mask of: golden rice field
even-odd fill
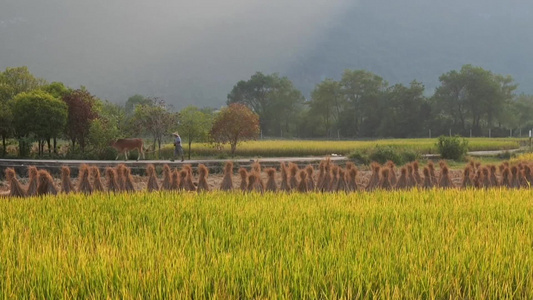
[[[124,298],[163,299],[186,298],[292,298],[349,298],[402,299],[406,298],[467,299],[533,298],[533,190],[490,189],[486,190],[446,190],[342,193],[334,194],[268,194],[215,192],[203,194],[161,192],[127,194],[65,195],[0,201],[0,298]]]
[[[424,154],[429,153],[437,153],[436,144],[437,139],[391,139],[360,141],[316,141],[294,140],[270,140],[252,141],[244,142],[238,145],[235,153],[237,156],[252,157],[281,157],[304,156],[319,156],[335,154],[343,155],[347,155],[354,151],[358,150],[362,151],[369,150],[377,146],[388,146],[400,149],[409,150]],[[516,149],[520,147],[520,142],[526,140],[517,138],[466,138],[469,142],[469,151],[498,150]],[[193,143],[191,149],[194,156],[214,156],[223,152],[230,153],[229,145],[225,145],[221,151],[214,148],[212,145],[203,143]],[[165,147],[167,154],[172,155],[173,148],[171,144]],[[184,149],[188,152],[188,146],[186,143]]]

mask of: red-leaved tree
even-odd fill
[[[89,134],[90,122],[98,116],[95,106],[98,100],[85,89],[77,89],[63,96],[63,101],[68,105],[68,116],[66,130],[66,134],[72,142],[73,147],[75,146],[76,142],[79,143],[82,153],[85,149],[86,143]]]
[[[259,116],[244,105],[239,103],[234,103],[223,109],[216,115],[211,131],[210,129],[210,136],[215,143],[229,143],[231,147],[231,154],[234,155],[238,143],[242,141],[257,139],[260,131],[259,126]]]

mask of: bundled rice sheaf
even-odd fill
[[[198,165],[199,177],[197,189],[198,192],[207,191],[209,191],[209,186],[207,182],[208,172],[209,171],[207,167],[203,164],[200,164]]]
[[[414,178],[417,184],[415,185],[419,185],[422,184],[422,179],[419,172],[419,162],[417,161],[415,161],[412,163],[413,169]]]
[[[300,180],[299,180],[297,188],[298,192],[300,192],[304,193],[308,191],[307,186],[307,173],[305,170],[301,170],[300,172],[299,170],[299,176]]]
[[[423,172],[424,177],[422,185],[422,188],[426,189],[430,189],[434,186],[431,180],[429,169],[428,167],[424,167]]]
[[[289,185],[291,190],[296,190],[298,186],[297,174],[299,170],[298,166],[296,164],[292,163],[290,163],[289,166],[290,177],[289,178]]]
[[[124,186],[124,190],[127,192],[135,192],[136,190],[133,183],[133,178],[131,174],[131,169],[127,167],[124,167],[123,170]]]
[[[228,191],[233,189],[233,162],[231,161],[227,161],[224,168],[224,174],[223,179],[220,186],[220,190],[227,191]]]
[[[188,171],[185,169],[183,169],[179,171],[179,190],[186,190],[187,181],[186,179],[188,175]]]
[[[333,164],[331,170],[331,182],[330,184],[329,191],[337,191],[337,187],[339,179],[339,168],[337,165]]]
[[[76,189],[70,178],[71,172],[70,168],[67,166],[62,166],[61,169],[61,191],[64,193],[68,194],[76,191]]]
[[[320,162],[319,167],[319,173],[316,185],[316,189],[319,190],[320,190],[323,185],[324,178],[325,176],[325,167],[326,163],[324,160]]]
[[[246,190],[249,192],[253,192],[252,191],[263,193],[262,186],[259,184],[258,179],[259,174],[254,171],[253,171],[248,174],[248,185]]]
[[[461,185],[461,187],[467,189],[465,188],[473,187],[475,186],[474,182],[472,178],[471,171],[472,170],[470,165],[467,165],[464,169],[463,173],[463,177]]]
[[[287,168],[284,162],[281,162],[280,165],[281,182],[280,186],[280,190],[283,191],[290,191],[290,187],[288,179],[288,175]]]
[[[490,181],[492,186],[498,186],[500,185],[496,175],[496,167],[495,165],[491,165],[489,166],[490,174]]]
[[[7,168],[5,171],[5,175],[10,187],[9,194],[9,196],[14,197],[26,197],[26,192],[17,178],[15,170],[12,168]]]
[[[356,179],[358,171],[357,168],[353,167],[352,169],[351,167],[348,173],[348,187],[349,191],[355,191],[359,190],[359,188],[357,184]]]
[[[396,186],[397,180],[395,168],[395,164],[394,162],[389,160],[386,164],[389,169],[390,169],[389,176],[389,180],[391,184],[393,187]]]
[[[151,192],[155,191],[159,191],[159,185],[157,181],[156,173],[155,172],[155,168],[153,164],[148,164],[146,168],[146,172],[148,177],[147,188],[148,191]]]
[[[45,170],[39,170],[38,173],[38,178],[37,195],[47,195],[45,194],[57,195],[58,191],[54,184],[53,179],[49,172]]]
[[[174,170],[172,171],[171,180],[171,190],[178,190],[180,189],[179,174],[178,170]]]
[[[439,182],[439,187],[447,189],[448,188],[452,188],[454,187],[450,177],[449,174],[448,166],[444,164],[442,167]]]
[[[308,191],[314,191],[315,189],[315,184],[313,176],[314,171],[313,166],[309,165],[308,165],[305,170],[307,173],[307,187]]]
[[[533,184],[533,176],[531,168],[528,164],[524,167],[523,174],[524,181],[523,183],[523,187],[528,188]]]
[[[124,173],[125,175],[125,170],[126,166],[123,164],[119,164],[116,168],[117,182],[121,191],[126,191],[125,180]]]
[[[78,188],[78,192],[86,194],[92,194],[93,190],[93,188],[89,180],[89,168],[86,164],[82,164],[79,168]]]
[[[391,170],[387,168],[383,168],[382,170],[381,168],[381,177],[380,181],[379,186],[380,189],[389,190],[393,189],[392,188],[389,177],[390,171]]]
[[[330,190],[332,178],[331,169],[332,166],[328,157],[324,165],[324,175],[321,183],[318,187],[318,190],[322,192],[327,192],[332,190]]]
[[[408,188],[407,175],[407,169],[405,166],[400,169],[400,176],[397,182],[396,187],[398,189],[406,189]]]
[[[335,190],[341,192],[349,192],[350,190],[350,189],[347,182],[346,177],[347,176],[345,170],[344,170],[341,168],[339,168],[338,173],[338,181],[337,186]]]
[[[407,167],[408,174],[407,175],[407,183],[409,188],[414,187],[415,187],[419,184],[418,183],[415,178],[414,173],[414,169],[412,164],[408,164]]]
[[[192,166],[190,165],[185,165],[184,168],[185,169],[187,170],[187,175],[185,179],[186,180],[185,189],[187,191],[196,191],[196,187],[193,182]]]
[[[171,184],[172,180],[171,175],[171,170],[170,168],[166,163],[163,167],[163,181],[160,188],[162,189],[160,190],[171,190]]]
[[[502,177],[501,186],[508,187],[506,188],[510,188],[512,187],[511,180],[511,172],[509,168],[505,166],[504,165],[502,173]]]
[[[483,167],[479,170],[481,170],[482,178],[482,186],[485,188],[490,188],[492,185],[490,178],[490,173],[489,168],[485,167]]]
[[[276,170],[273,168],[267,168],[266,171],[268,178],[265,188],[266,191],[275,192],[279,189],[278,188],[275,180],[275,176]]]
[[[375,189],[378,187],[380,179],[380,173],[381,167],[378,163],[374,162],[371,164],[372,172],[372,173],[366,188],[366,190],[370,191]]]
[[[107,191],[110,192],[117,193],[121,191],[121,189],[117,181],[117,175],[116,170],[110,167],[105,168],[106,176],[106,181]]]
[[[258,173],[256,174],[261,174],[261,166],[259,162],[257,161],[255,161],[252,165],[252,171]]]
[[[36,167],[34,166],[29,166],[28,168],[29,182],[26,193],[29,197],[37,195],[38,181],[38,171]]]
[[[514,188],[518,188],[520,187],[520,183],[518,171],[518,167],[516,166],[512,166],[511,169],[511,187]]]
[[[432,182],[433,185],[436,186],[438,185],[438,181],[436,176],[435,171],[434,163],[431,161],[429,161],[427,165],[428,168],[430,173],[430,178]]]
[[[244,168],[240,168],[239,170],[240,178],[241,176],[240,190],[243,191],[247,191],[248,189],[248,171]]]
[[[100,171],[98,167],[94,166],[93,165],[90,169],[92,173],[93,177],[93,187],[94,191],[98,191],[101,192],[105,191],[104,186],[102,182]]]

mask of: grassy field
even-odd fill
[[[63,196],[0,201],[0,288],[1,298],[184,298],[431,298],[533,298],[533,190],[487,190],[443,190],[338,194],[249,194],[216,192],[201,195],[168,193],[121,195]]]
[[[319,156],[335,154],[343,155],[347,155],[354,151],[358,150],[362,151],[371,149],[377,146],[388,146],[400,149],[409,150],[422,154],[426,154],[437,153],[436,145],[437,139],[394,139],[359,141],[319,141],[285,140],[251,141],[237,145],[236,156],[249,157],[287,157],[310,156]],[[515,138],[469,138],[469,151],[494,150],[498,150],[515,149],[520,147],[520,142],[526,140]],[[229,145],[225,145],[222,151],[217,150],[208,144],[200,143],[193,143],[191,148],[192,155],[196,157],[211,157],[229,153]],[[164,157],[172,157],[173,149],[172,145],[167,145],[162,152]],[[186,153],[188,150],[188,145],[184,144]]]

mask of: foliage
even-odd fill
[[[75,146],[76,141],[80,146],[82,152],[84,151],[89,133],[90,125],[91,121],[97,117],[96,105],[99,100],[84,89],[78,89],[65,94],[62,99],[68,105],[68,117],[66,130],[66,134],[72,142],[73,146]]]
[[[154,150],[156,146],[160,153],[162,140],[165,135],[169,135],[178,127],[178,114],[170,111],[169,108],[163,99],[155,98],[151,98],[151,105],[140,104],[135,107],[135,111],[132,120],[132,124],[136,131],[140,133],[145,132],[150,134],[154,140]]]
[[[128,115],[133,115],[135,111],[137,105],[152,105],[153,103],[153,99],[137,94],[136,95],[129,97],[124,106],[125,112]]]
[[[19,201],[0,201],[2,243],[0,247],[0,276],[3,297],[24,298],[159,298],[163,299],[198,298],[291,298],[304,299],[329,298],[433,298],[438,299],[461,298],[473,299],[488,298],[533,298],[533,277],[528,262],[533,261],[533,217],[529,212],[533,204],[530,190],[499,189],[359,192],[355,194],[243,193],[210,192],[201,194],[166,192],[156,193],[72,195],[47,196]]]
[[[191,157],[191,145],[193,141],[206,141],[208,137],[213,121],[213,117],[212,113],[201,110],[196,107],[192,106],[188,106],[180,111],[179,115],[180,117],[179,127],[180,137],[186,139],[188,143],[188,152],[189,160]]]
[[[46,84],[46,81],[35,77],[31,74],[26,66],[21,67],[7,68],[0,76],[0,101],[7,101],[11,99],[20,93],[25,92],[29,92],[42,86]]]
[[[468,142],[467,140],[456,135],[457,136],[450,137],[444,136],[440,136],[436,145],[439,153],[443,159],[450,159],[457,160],[463,157],[467,153],[468,149]]]
[[[229,143],[231,148],[231,155],[235,154],[236,147],[239,142],[249,140],[256,139],[259,133],[259,117],[246,106],[238,103],[233,103],[223,109],[216,115],[210,132],[210,136],[214,142],[222,144]]]
[[[383,164],[388,161],[393,161],[397,165],[402,165],[416,160],[420,158],[420,154],[412,150],[394,146],[388,146],[378,145],[373,148],[356,150],[348,155],[349,158],[354,160],[362,164],[368,164],[373,161]]]
[[[94,151],[99,155],[101,155],[105,152],[109,151],[110,145],[109,147],[110,142],[118,137],[120,133],[117,127],[112,124],[107,120],[103,118],[97,118],[92,121],[90,125],[88,137],[88,143],[92,146]]]

